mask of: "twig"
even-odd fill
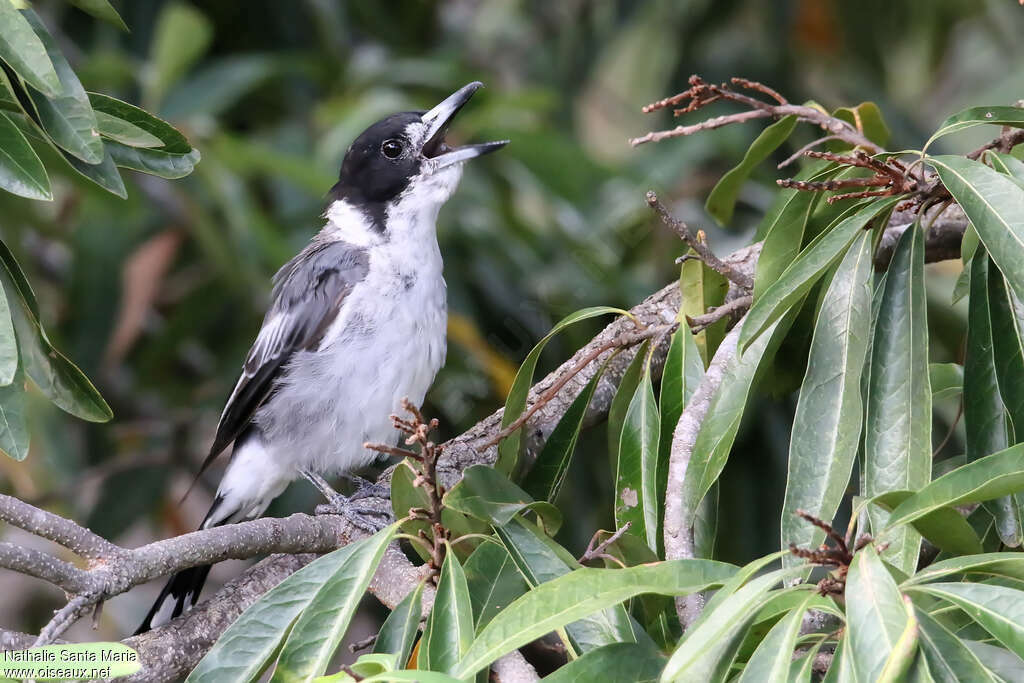
[[[689,81],[691,87],[682,93],[645,106],[642,110],[646,113],[687,102],[685,106],[674,111],[676,115],[695,111],[719,100],[732,101],[748,107],[747,111],[715,117],[696,124],[675,127],[669,130],[657,131],[629,140],[633,146],[675,137],[685,136],[731,124],[762,118],[778,119],[791,115],[797,116],[798,120],[818,126],[829,134],[854,146],[876,153],[882,149],[866,137],[856,128],[847,122],[832,116],[817,108],[790,104],[774,90],[758,82],[740,78],[731,78],[731,84],[769,96],[775,101],[769,102],[738,92],[728,84],[711,84],[696,75],[692,75]]]
[[[828,152],[807,151],[803,154],[808,157],[832,161],[846,166],[862,168],[873,171],[874,175],[867,178],[848,178],[819,181],[808,181],[792,179],[782,179],[775,181],[782,187],[814,192],[835,191],[859,187],[880,187],[885,189],[874,191],[861,191],[831,196],[827,200],[830,204],[841,200],[862,198],[872,196],[891,196],[916,192],[918,188],[918,181],[908,173],[907,167],[893,157],[883,161],[877,160],[859,150],[855,150],[849,157]]]
[[[625,332],[610,340],[589,350],[587,354],[580,358],[576,365],[560,377],[543,393],[536,400],[522,415],[483,444],[483,449],[496,445],[525,424],[541,407],[554,398],[563,386],[578,373],[602,354],[612,349],[633,346],[645,340],[665,334],[670,334],[676,329],[677,324],[651,327],[633,332]]]
[[[819,582],[818,589],[822,595],[844,593],[846,576],[855,553],[873,540],[865,533],[858,540],[851,551],[850,539],[837,532],[831,524],[802,510],[798,510],[794,513],[803,520],[824,531],[828,539],[832,541],[834,545],[823,544],[816,549],[800,548],[791,543],[789,549],[793,555],[804,559],[813,565],[836,568],[835,576],[826,577]]]
[[[789,165],[805,155],[805,153],[822,144],[829,141],[839,140],[838,136],[832,135],[828,135],[817,139],[803,146],[785,160],[777,165],[777,169],[781,169]]]
[[[708,246],[702,231],[694,234],[687,224],[675,218],[660,201],[654,191],[647,191],[646,200],[648,204],[659,216],[664,224],[671,229],[687,244],[697,253],[701,260],[714,270],[746,290],[753,290],[753,276],[743,272],[718,258]]]
[[[746,312],[750,308],[753,299],[752,295],[745,295],[731,300],[717,307],[705,314],[694,317],[687,316],[686,318],[691,330],[694,334],[708,327],[725,318]]]
[[[633,522],[628,521],[622,526],[606,539],[599,543],[597,541],[602,531],[595,532],[589,544],[587,549],[579,559],[580,564],[596,559],[601,559],[606,557],[605,550],[612,544],[621,538],[623,534],[627,533]]]

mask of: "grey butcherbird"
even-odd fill
[[[325,214],[326,225],[305,248],[274,276],[273,300],[222,415],[204,468],[233,442],[232,456],[201,528],[256,518],[299,474],[307,477],[338,503],[322,477],[350,472],[370,463],[376,454],[364,448],[364,442],[395,442],[397,435],[388,416],[398,413],[404,396],[419,406],[446,356],[446,290],[436,232],[437,212],[457,188],[464,162],[503,147],[507,140],[450,148],[443,141],[449,122],[482,84],[473,81],[427,112],[403,112],[386,117],[365,130],[347,150]],[[177,616],[196,602],[210,566],[187,569],[172,576],[138,630],[142,632]],[[348,510],[356,521],[363,521],[357,511]]]

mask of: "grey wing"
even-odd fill
[[[211,450],[203,464],[201,471],[248,427],[253,415],[272,393],[275,381],[294,353],[300,350],[315,350],[332,322],[336,319],[346,297],[367,274],[369,258],[366,250],[344,242],[315,240],[283,267],[274,277],[273,303],[243,366],[243,371],[223,411]]]

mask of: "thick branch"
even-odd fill
[[[113,557],[122,551],[119,547],[85,528],[60,516],[35,507],[11,496],[0,494],[0,520],[68,548],[81,557],[88,560],[96,560]]]

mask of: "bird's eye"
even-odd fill
[[[383,142],[381,149],[384,156],[390,159],[395,159],[399,157],[403,150],[403,144],[398,140],[394,139],[390,139]]]

